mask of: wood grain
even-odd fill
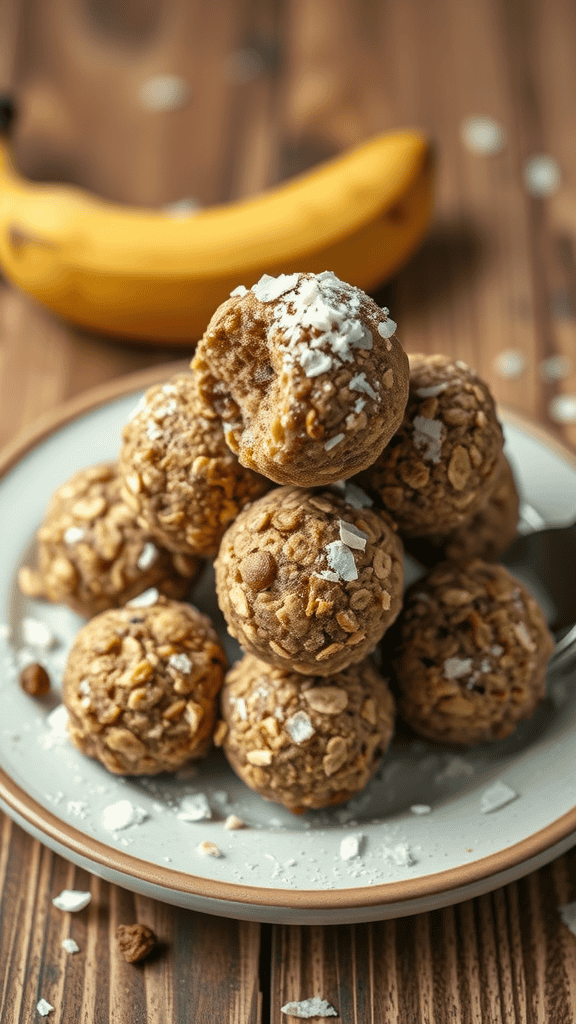
[[[429,239],[408,266],[378,296],[392,308],[407,349],[450,353],[474,363],[501,402],[535,417],[576,446],[576,425],[558,425],[549,415],[554,396],[576,393],[576,169],[573,126],[576,121],[576,7],[572,0],[362,0],[122,0],[0,0],[0,88],[14,88],[20,112],[13,139],[20,169],[38,179],[59,177],[123,202],[161,204],[192,196],[203,205],[257,192],[379,131],[414,124],[436,139],[439,158],[437,215]],[[39,1019],[34,1007],[41,996],[55,1005],[50,1024],[281,1022],[283,1003],[316,995],[331,1001],[344,1024],[569,1024],[576,1020],[576,939],[561,922],[557,907],[576,898],[576,850],[515,884],[457,906],[397,921],[334,928],[270,926],[208,918],[133,895],[68,864],[0,815],[0,1021],[19,1024]],[[113,342],[63,325],[0,281],[0,444],[59,401],[125,372],[167,360],[167,350]],[[141,82],[158,73],[180,74],[190,85],[190,99],[180,110],[147,112],[137,98]],[[116,954],[115,927],[138,919],[153,926],[163,945],[147,965],[128,965]],[[490,157],[469,152],[461,143],[460,123],[471,115],[491,115],[506,129],[506,146]],[[524,161],[538,151],[553,155],[562,169],[561,188],[546,200],[528,196],[521,177]],[[50,901],[64,887],[91,889],[92,903],[78,915],[64,915]],[[507,349],[521,352],[526,363],[522,374],[507,379],[497,372],[494,359]],[[572,359],[571,372],[559,381],[542,380],[540,362],[553,354]],[[81,953],[67,955],[60,944],[69,934],[77,940]]]

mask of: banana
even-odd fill
[[[0,269],[12,282],[58,315],[86,329],[143,341],[177,344],[195,341],[203,332],[213,312],[238,284],[252,285],[263,274],[332,270],[342,279],[369,291],[398,270],[424,236],[432,212],[433,160],[430,142],[413,131],[384,134],[256,197],[203,210],[181,221],[166,213],[109,203],[73,186],[32,183],[18,175],[5,142],[0,142]]]

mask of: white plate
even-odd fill
[[[237,779],[218,752],[189,772],[145,780],[125,779],[110,775],[100,764],[84,757],[50,726],[49,715],[59,698],[44,703],[24,695],[17,682],[20,665],[31,653],[21,649],[21,621],[27,615],[48,625],[60,642],[54,650],[35,653],[47,665],[57,692],[68,645],[83,621],[67,609],[22,598],[16,586],[17,569],[30,557],[34,535],[52,491],[79,468],[117,456],[121,429],[145,385],[171,376],[174,366],[135,376],[92,393],[64,408],[0,459],[0,516],[0,621],[10,625],[13,641],[0,640],[0,764],[0,806],[33,835],[70,860],[115,883],[165,901],[214,914],[265,921],[300,923],[345,923],[399,916],[446,905],[501,885],[552,859],[576,840],[576,689],[567,681],[556,686],[533,718],[506,741],[460,754],[418,742],[393,744],[369,788],[342,808],[296,817],[256,796]],[[524,496],[548,522],[565,523],[572,519],[576,502],[576,459],[537,429],[504,413],[507,450]],[[102,826],[102,810],[121,798],[147,811],[147,820],[113,834]],[[184,794],[205,792],[214,811],[211,821],[187,822],[178,819],[175,810]],[[481,795],[497,779],[519,794],[513,802],[493,813],[481,814]],[[341,841],[352,834],[361,836],[360,856],[346,861],[340,855]],[[213,840],[224,854],[221,858],[202,857],[195,849],[202,840]],[[214,599],[205,579],[195,598],[200,606],[214,613]],[[247,829],[225,831],[222,820],[231,811],[245,819]],[[412,804],[430,804],[431,812],[423,817],[410,812]],[[235,658],[236,646],[227,636],[228,654]]]

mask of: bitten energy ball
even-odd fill
[[[475,560],[463,566],[447,563],[438,565],[425,580],[417,582],[407,596],[401,620],[401,639],[395,666],[400,696],[399,713],[415,731],[432,740],[467,745],[500,739],[512,733],[519,721],[530,717],[545,694],[546,666],[553,649],[553,642],[538,604],[526,588],[503,567]]]
[[[234,770],[247,785],[266,799],[282,804],[295,814],[311,808],[322,808],[345,801],[364,788],[375,771],[392,737],[394,725],[394,703],[386,682],[368,660],[348,668],[330,678],[304,677],[287,669],[274,668],[248,654],[228,673],[221,701],[226,728],[219,733],[225,754]]]
[[[231,633],[245,649],[269,663],[310,675],[329,675],[365,658],[400,612],[403,584],[403,548],[387,516],[362,505],[370,501],[357,487],[345,488],[343,494],[284,486],[270,492],[241,513],[224,536],[215,565],[218,600]]]
[[[295,273],[274,278],[266,275],[249,290],[240,285],[214,314],[192,362],[205,403],[216,410],[224,422],[227,442],[241,463],[279,483],[317,486],[350,476],[369,465],[400,426],[408,392],[408,365],[406,356],[394,333],[396,325],[382,309],[360,290],[341,281],[331,272],[316,275]]]
[[[222,425],[215,413],[198,400],[194,379],[190,374],[180,374],[168,383],[150,388],[124,428],[120,462],[124,496],[140,524],[170,550],[209,557],[215,554],[224,531],[243,506],[270,489],[271,483],[241,465],[225,443]]]
[[[179,598],[186,596],[200,566],[198,559],[182,555],[174,555],[160,548],[135,521],[133,512],[122,499],[117,463],[103,463],[79,472],[57,490],[52,498],[43,523],[37,533],[37,556],[44,594],[51,601],[64,603],[86,617],[90,617],[108,608],[120,606],[153,585],[170,597]],[[22,586],[26,589],[24,576]]]
[[[409,552],[425,565],[433,565],[443,560],[464,562],[476,557],[488,561],[496,561],[516,537],[519,511],[519,497],[511,467],[504,457],[495,488],[484,506],[467,522],[448,534],[437,534],[432,537],[415,539],[407,544]]]
[[[108,770],[117,774],[140,775],[176,770],[189,760],[204,757],[210,748],[218,693],[222,685],[226,660],[210,620],[189,605],[159,597],[155,603],[144,607],[137,603],[99,614],[80,630],[70,651],[63,682],[63,699],[69,713],[69,730],[74,744],[84,753],[101,761]]]
[[[485,504],[495,486],[502,458],[503,436],[489,389],[465,363],[439,355],[434,356],[410,355],[410,394],[401,428],[373,465],[359,477],[359,484],[375,495],[396,521],[400,532],[408,537],[436,535],[440,523],[445,531],[455,529],[468,520]]]

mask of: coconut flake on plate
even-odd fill
[[[113,832],[121,830],[133,825],[139,824],[148,818],[147,812],[142,808],[136,806],[126,799],[121,799],[115,803],[107,806],[103,809],[101,817],[103,827],[108,830]]]
[[[481,813],[489,813],[505,806],[518,798],[518,793],[499,779],[481,795],[480,807]]]
[[[212,811],[208,799],[204,793],[198,793],[184,796],[178,807],[177,818],[184,821],[198,821],[210,819],[212,816]]]

